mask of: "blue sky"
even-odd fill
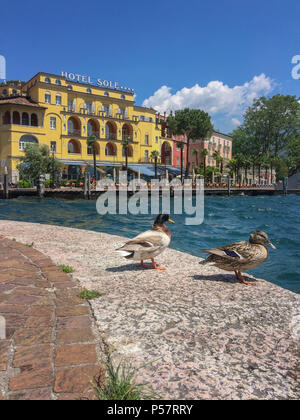
[[[216,128],[226,132],[232,130],[242,119],[242,113],[256,95],[281,93],[300,96],[300,80],[293,80],[291,73],[293,66],[291,62],[293,56],[300,55],[300,31],[299,26],[300,2],[293,0],[225,0],[218,0],[207,2],[196,0],[154,0],[150,2],[134,0],[107,2],[92,0],[66,2],[54,0],[50,2],[15,0],[11,6],[8,1],[1,4],[0,55],[5,55],[7,62],[7,79],[29,79],[39,71],[60,74],[61,70],[117,81],[136,90],[136,103],[155,107],[161,111],[175,109],[185,106],[202,108],[210,113]]]

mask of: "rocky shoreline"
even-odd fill
[[[169,249],[156,260],[168,269],[164,272],[140,269],[139,264],[131,264],[114,253],[114,249],[124,242],[124,238],[95,232],[45,225],[7,221],[0,221],[0,234],[23,243],[34,243],[33,247],[50,257],[56,265],[67,264],[75,269],[73,276],[84,288],[98,290],[106,295],[90,302],[102,342],[109,346],[116,361],[123,358],[130,361],[134,367],[140,368],[137,379],[154,389],[162,398],[171,399],[296,399],[300,398],[299,379],[299,337],[300,296],[258,278],[256,287],[246,286],[238,282],[234,276],[212,267],[199,266],[200,258]]]

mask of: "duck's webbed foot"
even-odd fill
[[[235,271],[235,274],[238,280],[240,280],[243,284],[248,285],[256,285],[256,283],[254,282],[250,282],[246,280],[245,279],[242,275],[240,271]]]
[[[157,266],[157,265],[154,260],[155,259],[151,259],[153,266],[154,269],[164,271],[166,270],[166,268]]]
[[[144,264],[144,262],[145,261],[141,260],[141,266],[144,268],[148,269],[152,269],[153,268],[152,265],[148,265]]]

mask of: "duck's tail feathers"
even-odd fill
[[[123,257],[128,258],[134,257],[133,256],[134,252],[123,250],[116,250],[115,252]]]

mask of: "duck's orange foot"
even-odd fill
[[[248,285],[256,286],[254,285],[258,284],[254,282],[250,282],[246,280],[245,279],[242,275],[240,271],[235,271],[236,276],[238,280],[240,280],[243,284]]]
[[[153,267],[154,266],[144,264],[143,260],[141,260],[141,266],[146,269],[152,269]]]
[[[153,268],[157,270],[164,271],[166,270],[166,268],[157,266],[157,265],[154,260],[155,259],[150,260],[152,261],[153,267]]]

